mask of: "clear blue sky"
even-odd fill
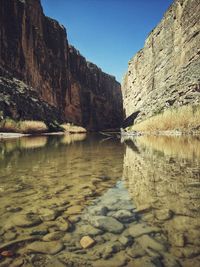
[[[145,39],[150,31],[156,26],[161,19],[164,13],[173,1],[171,0],[41,0],[44,11],[46,15],[55,19],[65,26],[70,44],[74,45],[86,59],[96,64],[104,71],[115,76],[117,80],[121,82],[123,76],[127,69],[128,63],[135,53],[143,47]]]

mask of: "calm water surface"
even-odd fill
[[[12,257],[0,256],[0,266],[115,266],[152,267],[159,266],[174,267],[178,266],[189,267],[200,267],[200,261],[200,137],[138,137],[132,140],[105,139],[101,135],[77,135],[29,137],[9,140],[0,140],[0,252],[11,251]],[[87,249],[82,248],[90,242],[94,243]],[[89,236],[84,243],[80,242],[84,236]]]

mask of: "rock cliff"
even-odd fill
[[[68,44],[66,32],[65,28],[56,21],[44,15],[41,5],[40,0],[0,0],[0,75],[9,79],[13,77],[23,81],[35,91],[38,99],[44,102],[51,107],[56,108],[60,120],[72,122],[94,130],[119,127],[122,119],[122,100],[120,84],[111,76],[101,71],[96,65],[87,62],[85,58],[74,48]],[[23,117],[19,111],[20,107],[16,104],[14,113],[10,111],[10,115],[14,118]],[[23,104],[28,106],[29,94],[27,94],[27,102]],[[13,91],[19,89],[13,86]]]
[[[200,41],[200,0],[175,0],[168,10],[159,24],[149,35],[145,42],[144,48],[139,51],[129,62],[128,71],[124,77],[123,86],[123,95],[124,107],[128,123],[138,122],[158,113],[170,107],[178,107],[183,105],[200,103],[200,49],[199,45]]]

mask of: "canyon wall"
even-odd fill
[[[128,71],[124,77],[123,86],[123,98],[126,117],[131,119],[131,123],[140,121],[159,113],[168,108],[173,107],[178,107],[183,105],[200,103],[200,49],[199,45],[200,41],[200,0],[175,0],[168,10],[159,24],[149,35],[145,42],[144,48],[139,51],[129,62]]]
[[[70,122],[95,130],[119,127],[122,119],[122,98],[120,84],[116,81],[114,77],[104,73],[96,65],[87,62],[85,58],[74,48],[68,44],[66,31],[64,27],[54,20],[45,16],[41,6],[40,0],[0,0],[0,75],[10,79],[14,77],[22,81],[33,89],[37,95],[37,101],[44,101],[50,110],[56,108],[59,120]],[[5,109],[6,103],[0,105],[1,110],[5,113],[4,116],[9,115],[15,119],[24,118],[35,119],[34,114],[29,115],[13,100],[14,109],[9,110],[9,104]],[[28,105],[30,97],[27,92],[27,100],[23,105]],[[13,90],[17,90],[16,86],[13,86]],[[4,91],[4,98],[8,97]],[[6,85],[2,83],[2,88]],[[12,110],[15,110],[14,114]]]

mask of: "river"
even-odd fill
[[[200,137],[172,136],[141,136],[130,139],[105,138],[96,134],[73,134],[75,135],[26,137],[15,139],[0,139],[0,253],[0,266],[45,266],[49,267],[76,266],[101,266],[166,267],[195,267],[200,266]]]

